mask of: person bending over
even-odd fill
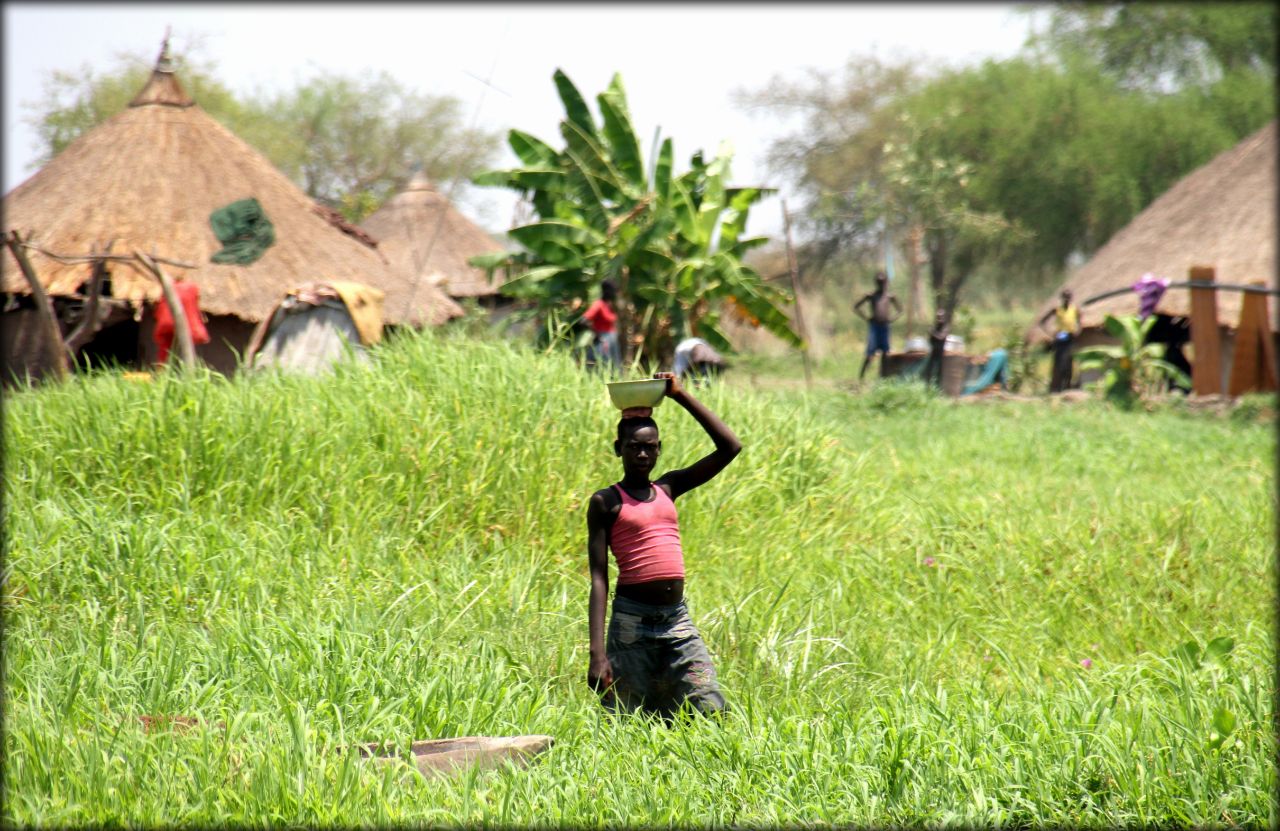
[[[675,500],[712,479],[736,457],[743,447],[735,434],[711,411],[684,388],[673,373],[657,373],[668,381],[665,395],[689,412],[711,437],[716,449],[691,465],[651,478],[662,449],[658,429],[647,408],[622,413],[613,452],[622,460],[622,481],[592,494],[587,511],[589,569],[590,573],[589,618],[590,656],[587,683],[602,695],[602,703],[612,711],[651,712],[668,719],[685,705],[708,715],[726,710],[710,655],[691,619],[684,600],[685,570]],[[606,639],[604,624],[609,591],[608,556],[611,549],[618,565],[617,587]]]

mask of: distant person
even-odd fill
[[[622,358],[617,328],[616,285],[607,279],[601,282],[601,296],[587,310],[583,316],[590,326],[593,334],[590,356],[594,364],[608,364],[615,373],[622,368]]]
[[[1072,301],[1073,295],[1070,289],[1062,289],[1059,305],[1045,314],[1039,321],[1039,327],[1052,336],[1052,368],[1049,392],[1054,393],[1063,391],[1071,387],[1073,373],[1072,346],[1081,329],[1081,317],[1079,308]],[[1051,317],[1055,320],[1054,329],[1050,331],[1044,327]]]
[[[173,283],[173,288],[187,320],[194,345],[207,344],[210,340],[199,305],[199,287],[180,276]],[[176,333],[174,316],[163,295],[154,308],[154,320],[153,339],[157,349],[157,364],[163,364],[167,362]]]
[[[869,330],[866,353],[858,378],[862,379],[874,355],[880,352],[882,373],[884,358],[890,349],[890,324],[898,319],[902,313],[902,308],[896,296],[887,290],[888,279],[885,271],[878,271],[875,276],[875,290],[865,295],[854,304],[853,311],[860,317],[868,322]],[[862,308],[865,304],[870,308],[870,314],[865,313]],[[897,311],[891,315],[891,307]]]
[[[684,469],[669,470],[655,480],[651,478],[662,449],[658,429],[647,408],[624,411],[618,424],[614,452],[622,461],[622,481],[592,494],[587,509],[587,544],[590,576],[588,684],[602,695],[602,704],[614,711],[643,711],[669,718],[685,705],[705,714],[721,713],[726,707],[708,651],[692,622],[684,600],[685,565],[674,500],[716,477],[738,454],[743,446],[732,430],[682,386],[673,373],[657,373],[668,382],[665,395],[689,412],[712,440],[716,449]],[[617,584],[606,639],[605,620],[609,594],[608,553],[611,549],[618,566]]]
[[[690,337],[681,341],[675,348],[673,367],[673,373],[682,380],[687,377],[708,378],[723,370],[725,362],[722,356],[702,338]]]
[[[929,352],[922,375],[926,384],[941,389],[946,342],[949,335],[949,323],[947,314],[945,310],[940,309],[936,313],[934,325],[928,332]]]

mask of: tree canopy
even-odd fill
[[[776,113],[803,112],[799,129],[774,141],[770,157],[773,168],[791,179],[804,201],[807,262],[813,267],[836,255],[869,260],[886,237],[898,234],[885,209],[906,194],[895,186],[892,169],[906,148],[941,172],[964,169],[964,187],[938,187],[932,198],[950,202],[950,210],[991,217],[1011,232],[967,251],[975,267],[998,273],[1004,282],[1054,281],[1072,258],[1088,256],[1173,183],[1274,118],[1275,6],[1271,4],[1067,4],[1053,8],[1048,25],[1015,57],[956,68],[932,66],[915,59],[882,60],[855,55],[841,74],[811,73],[799,82],[776,79],[765,88],[740,94],[744,103]]]
[[[528,250],[475,259],[475,263],[520,273],[503,287],[506,293],[533,301],[540,313],[553,314],[587,298],[608,278],[617,285],[620,304],[620,333],[628,346],[630,332],[638,332],[639,360],[661,366],[668,362],[677,339],[697,334],[723,350],[732,347],[719,325],[719,300],[731,301],[771,331],[795,345],[801,344],[780,307],[789,299],[742,262],[743,254],[766,240],[742,237],[750,207],[766,194],[762,189],[728,186],[731,151],[726,145],[710,160],[695,151],[685,172],[676,172],[672,139],[665,139],[650,167],[645,163],[632,123],[621,78],[616,74],[606,90],[598,95],[599,122],[572,81],[558,69],[553,78],[566,113],[559,127],[564,146],[560,149],[517,129],[510,130],[507,141],[524,166],[476,176],[477,184],[506,187],[529,199],[538,221],[512,228],[509,234]]]
[[[420,93],[383,72],[354,78],[326,72],[279,93],[233,93],[218,79],[212,62],[189,55],[179,68],[181,83],[203,109],[265,155],[311,197],[342,212],[351,222],[363,219],[402,186],[418,166],[435,181],[464,180],[490,162],[498,146],[499,134],[465,127],[461,104],[456,98]],[[26,105],[41,145],[40,165],[46,162],[81,135],[124,108],[144,84],[155,62],[141,55],[123,55],[107,70],[56,71],[46,79],[43,98]]]

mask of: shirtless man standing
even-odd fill
[[[889,326],[901,316],[903,310],[896,296],[887,290],[888,278],[884,271],[878,271],[875,276],[875,290],[859,299],[853,308],[855,313],[869,323],[869,332],[866,353],[858,378],[862,379],[872,359],[877,352],[881,353],[881,367],[889,349]],[[862,310],[863,305],[867,305],[871,308],[869,315]],[[891,308],[896,309],[896,313],[891,315]]]

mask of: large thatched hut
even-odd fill
[[[1277,122],[1273,121],[1179,181],[1135,217],[1084,264],[1036,311],[1036,322],[1056,304],[1061,289],[1071,289],[1077,305],[1097,295],[1130,287],[1148,273],[1177,282],[1188,281],[1192,266],[1212,266],[1217,283],[1244,285],[1259,281],[1273,287],[1276,279],[1276,184]],[[1122,292],[1083,307],[1081,346],[1107,339],[1101,328],[1105,314],[1137,314],[1139,302],[1137,294]],[[1222,344],[1223,377],[1231,365],[1233,333],[1240,317],[1244,294],[1232,291],[1216,291],[1216,311]],[[1155,309],[1161,320],[1157,327],[1168,333],[1185,324],[1191,313],[1191,290],[1182,288],[1166,290]],[[1033,323],[1027,334],[1032,342],[1045,342],[1049,337]],[[1275,299],[1271,299],[1268,321],[1275,333]]]
[[[379,248],[391,266],[404,278],[438,286],[453,298],[496,299],[500,281],[490,279],[484,270],[468,264],[468,259],[478,255],[503,252],[504,248],[488,234],[456,209],[444,194],[439,193],[421,173],[416,173],[405,187],[362,223],[361,227],[379,240]]]
[[[193,267],[165,266],[168,271],[198,285],[212,341],[198,348],[200,358],[221,371],[232,372],[255,327],[294,285],[317,279],[352,281],[372,286],[385,294],[384,314],[388,325],[434,326],[462,313],[460,307],[432,285],[416,285],[389,267],[375,247],[339,225],[258,152],[211,117],[190,99],[174,74],[165,49],[147,83],[126,109],[81,137],[4,198],[4,226],[30,237],[29,260],[39,280],[56,303],[64,330],[72,321],[92,272],[91,263],[48,256],[82,257],[110,243],[113,255],[130,255],[134,250]],[[146,365],[152,356],[150,307],[162,296],[158,282],[134,262],[111,261],[104,293],[114,313],[80,357]],[[47,333],[41,330],[28,285],[11,253],[6,249],[0,286],[5,302],[3,341],[6,360],[4,376],[39,376],[48,367]],[[248,197],[256,199],[274,231],[274,242],[250,264],[215,264],[210,258],[224,248],[211,226],[211,214]]]

